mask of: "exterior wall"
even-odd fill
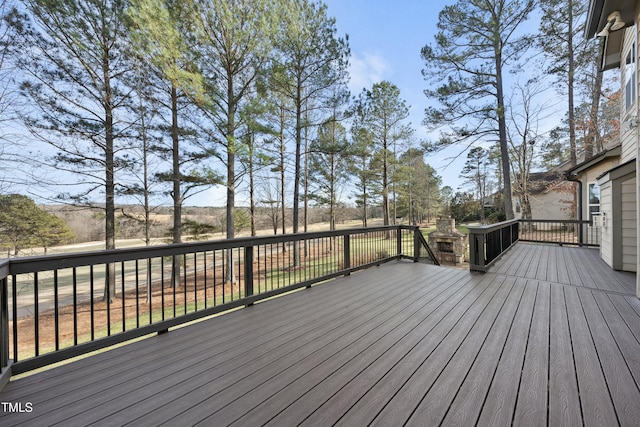
[[[636,196],[635,179],[630,179],[623,182],[621,186],[622,211],[621,215],[622,223],[622,270],[627,271],[637,271],[637,235],[636,212],[637,203]]]
[[[533,219],[542,219],[567,220],[571,219],[571,213],[569,208],[572,201],[572,195],[568,193],[556,191],[550,191],[543,193],[530,195],[530,201]]]
[[[580,179],[582,182],[582,204],[583,202],[582,211],[584,220],[589,220],[589,188],[587,184],[597,182],[597,178],[613,168],[619,165],[619,158],[615,157],[606,160],[584,172],[580,175]]]
[[[600,183],[601,209],[601,213],[605,218],[605,223],[601,231],[601,237],[600,254],[602,258],[607,264],[613,268],[613,230],[614,228],[612,222],[613,217],[612,206],[612,185],[611,181]]]

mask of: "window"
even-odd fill
[[[637,87],[636,78],[636,43],[634,42],[631,47],[631,49],[626,56],[624,72],[625,86],[625,111],[629,110],[629,109],[634,103],[636,99],[636,85]]]
[[[588,202],[589,220],[592,221],[594,215],[600,215],[600,191],[599,186],[595,183],[589,183],[588,186]]]

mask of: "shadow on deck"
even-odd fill
[[[0,401],[32,408],[31,412],[11,413],[3,403],[0,425],[145,425],[277,425],[439,425],[525,425],[635,425],[640,417],[640,301],[635,298],[635,275],[609,270],[593,250],[518,243],[486,274],[400,261],[373,268],[317,286],[102,353],[9,383],[0,394]]]

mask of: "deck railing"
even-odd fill
[[[519,239],[519,220],[511,220],[485,226],[468,226],[469,238],[469,266],[471,271],[485,271],[507,250]]]
[[[589,246],[596,247],[600,245],[601,231],[599,227],[595,227],[593,223],[589,221],[571,220],[544,220],[534,219],[532,220],[520,219],[520,232],[519,241],[552,243],[562,245],[568,245]]]
[[[417,227],[403,226],[380,227],[265,237],[256,237],[161,246],[12,259],[0,262],[0,368],[11,375],[23,372],[148,334],[163,333],[172,327],[238,307],[247,306],[264,299],[396,259],[407,258],[417,261],[422,257],[437,265]],[[110,284],[109,298],[104,299],[106,283]]]
[[[469,233],[469,258],[470,270],[477,271],[485,271],[507,250],[517,241],[535,242],[561,245],[600,246],[600,229],[589,221],[569,220],[529,220],[521,219],[507,221],[486,226],[468,227]]]

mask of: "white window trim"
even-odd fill
[[[635,96],[631,103],[627,106],[626,86],[627,78],[626,72],[622,75],[623,79],[620,87],[624,100],[621,96],[620,108],[622,121],[627,121],[631,116],[635,116],[638,110],[639,84],[638,78],[639,74],[638,65],[638,27],[636,22],[632,27],[633,33],[631,46],[628,50],[621,52],[621,62],[620,66],[622,70],[625,70],[627,58],[633,49],[635,57],[635,63],[634,72],[635,84],[633,88],[635,91]],[[627,31],[631,29],[632,28],[628,28]]]
[[[592,181],[587,183],[587,211],[589,216],[588,219],[592,222],[592,215],[599,215],[601,212],[601,196],[600,187],[596,181]],[[598,188],[598,203],[591,203],[591,187],[592,185]],[[591,208],[595,206],[598,207],[597,211],[591,212]]]

